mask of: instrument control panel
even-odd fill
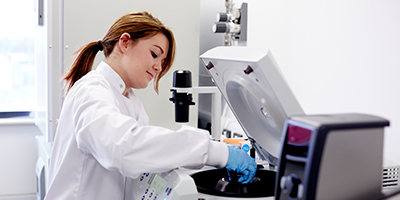
[[[137,179],[132,180],[132,193],[133,200],[172,200],[170,199],[179,200],[190,199],[197,196],[197,190],[194,182],[190,175],[178,169],[169,172],[159,173],[144,173],[140,175]]]

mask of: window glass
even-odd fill
[[[35,29],[37,20],[34,9],[35,0],[17,0],[7,1],[1,0],[2,6],[0,6],[0,39],[0,112],[10,112],[33,111],[36,107],[35,69],[35,39],[36,29]]]

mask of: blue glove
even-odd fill
[[[230,171],[232,171],[237,172],[243,174],[238,180],[238,182],[244,184],[251,183],[256,173],[257,168],[257,164],[256,164],[254,159],[248,155],[245,151],[241,150],[238,146],[228,145],[229,153],[228,161],[226,165],[226,169],[228,170],[228,175]]]

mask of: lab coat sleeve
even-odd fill
[[[197,168],[207,165],[219,167],[224,167],[228,159],[228,147],[223,143],[215,142],[210,140],[209,135],[207,131],[183,125],[181,129],[174,131],[162,127],[150,126],[140,126],[134,117],[121,114],[110,91],[97,86],[87,91],[83,97],[77,99],[74,107],[75,113],[73,117],[78,148],[84,153],[95,157],[98,162],[105,168],[109,170],[118,170],[124,175],[133,178],[145,172],[163,172],[180,167]]]

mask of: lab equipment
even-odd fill
[[[201,171],[201,176],[193,174],[199,192],[199,196],[205,199],[229,199],[238,197],[243,198],[268,199],[273,198],[273,193],[271,190],[275,184],[275,166],[277,165],[281,147],[281,136],[285,120],[289,116],[296,114],[304,114],[304,112],[285,80],[276,63],[270,51],[265,48],[255,48],[236,46],[230,47],[216,47],[204,53],[201,57],[201,59],[214,82],[217,85],[230,108],[242,127],[248,138],[251,142],[251,146],[255,148],[257,155],[270,164],[267,168],[257,170],[255,178],[252,183],[245,186],[229,183],[221,191],[218,186],[225,178],[225,174],[220,173],[216,170]],[[211,177],[218,175],[220,176],[212,179],[208,184],[204,185],[201,177]],[[263,189],[254,189],[259,187]]]
[[[37,194],[36,199],[39,200],[43,200],[45,196],[46,192],[45,181],[45,164],[42,158],[38,158],[37,162],[36,163],[36,177],[37,185],[36,183],[37,189]]]
[[[45,136],[41,135],[42,136],[36,136],[36,138],[38,149],[38,158],[36,164],[36,185],[37,189],[36,198],[38,200],[43,200],[46,194],[47,190],[49,186],[48,179],[48,173],[49,169],[50,157],[52,150],[52,144],[46,141],[46,140]]]
[[[217,47],[204,53],[201,58],[213,80],[220,90],[227,103],[238,120],[253,146],[263,160],[266,160],[273,165],[277,164],[281,147],[281,137],[286,117],[296,114],[304,114],[303,110],[286,82],[271,53],[267,48],[255,48],[236,46],[231,47]]]
[[[208,51],[200,57],[211,77],[242,127],[258,156],[269,163],[256,171],[256,175],[251,184],[238,184],[230,181],[226,169],[210,169],[181,173],[183,169],[176,169],[180,177],[171,182],[176,182],[183,177],[191,176],[197,190],[197,199],[207,200],[234,199],[256,199],[261,200],[274,199],[274,193],[277,199],[312,199],[312,194],[317,199],[326,199],[330,197],[337,199],[353,198],[362,200],[363,196],[359,193],[361,189],[372,197],[381,194],[382,165],[383,127],[389,124],[387,120],[374,116],[358,114],[328,115],[324,117],[310,116],[306,115],[286,82],[269,50],[265,49],[235,46],[217,47]],[[292,128],[288,124],[303,128],[292,139]],[[172,187],[171,194],[164,199],[177,195],[178,187]],[[333,187],[340,187],[340,192],[332,193]],[[293,143],[300,147],[294,148]],[[361,180],[355,184],[354,180]]]
[[[177,89],[171,89],[172,94],[172,98],[168,99],[171,101],[175,104],[175,121],[178,122],[188,122],[189,120],[189,106],[192,105],[196,105],[193,101],[192,94],[187,92],[178,92]],[[176,88],[191,88],[192,86],[191,72],[187,70],[176,70],[173,75],[173,87]]]
[[[383,162],[384,162],[384,168],[382,172],[383,177],[382,184],[382,192],[385,193],[390,193],[396,190],[400,190],[400,165],[397,163],[387,158],[385,158]]]
[[[173,83],[173,87],[171,90],[173,96],[169,100],[175,103],[175,122],[189,122],[189,106],[195,104],[192,97],[192,93],[205,94],[212,94],[212,99],[211,108],[212,112],[211,119],[212,123],[211,132],[212,138],[219,141],[221,139],[220,135],[221,131],[221,95],[217,87],[213,86],[192,87],[191,76],[191,72],[188,70],[176,70],[174,73]]]
[[[134,200],[140,200],[144,199],[155,200],[197,200],[197,192],[195,184],[192,178],[188,175],[186,171],[180,170],[171,170],[173,171],[162,173],[144,173],[132,182],[133,193],[132,196]]]
[[[224,41],[225,46],[237,46],[235,45],[245,46],[247,39],[247,15],[248,9],[247,3],[242,3],[240,8],[234,8],[234,4],[232,0],[226,0],[225,6],[226,8],[226,12],[221,12],[217,13],[216,17],[216,21],[212,28],[214,33],[225,33],[225,43]]]
[[[384,127],[389,125],[389,121],[379,117],[363,114],[334,114],[330,115],[311,115],[293,116],[286,120],[284,132],[284,137],[277,176],[276,199],[322,199],[326,200],[333,199],[371,199],[378,198],[381,194],[382,167],[383,153],[383,139]]]
[[[217,87],[241,125],[249,140],[261,158],[268,161],[270,165],[262,169],[257,169],[256,175],[251,184],[240,184],[233,182],[229,182],[226,169],[212,169],[196,171],[192,171],[189,173],[180,173],[183,169],[177,169],[179,176],[190,176],[193,180],[198,192],[196,198],[205,200],[214,199],[273,199],[273,195],[275,186],[275,167],[277,163],[281,147],[281,136],[285,120],[289,116],[296,114],[305,114],[283,77],[273,57],[268,49],[262,48],[253,48],[238,46],[228,46],[226,47],[217,47],[206,52],[200,57]],[[174,199],[171,195],[176,195],[175,191],[180,189],[177,187],[172,187],[170,196],[165,199]],[[143,196],[137,195],[133,195],[133,199],[139,199]],[[171,182],[176,182],[183,177],[179,177]],[[137,179],[133,182],[141,181]]]

